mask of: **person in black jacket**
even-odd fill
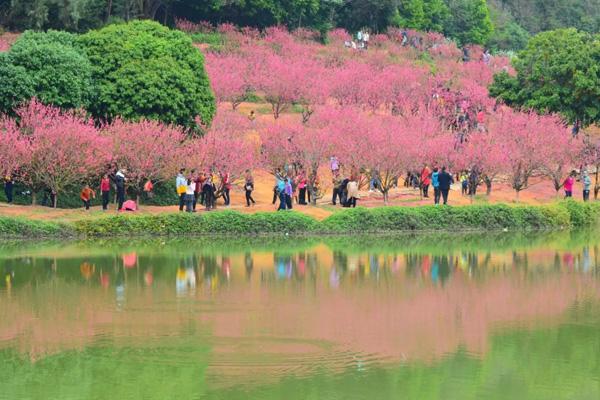
[[[455,182],[451,174],[446,171],[446,167],[442,167],[442,169],[438,176],[439,187],[443,200],[443,204],[446,205],[448,200],[448,196],[451,184]]]

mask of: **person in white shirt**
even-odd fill
[[[185,198],[186,212],[192,212],[194,211],[193,206],[195,197],[195,193],[196,183],[191,179],[187,179],[186,186]]]

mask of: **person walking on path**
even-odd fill
[[[279,204],[278,211],[286,210],[287,206],[286,195],[286,182],[284,178],[283,177],[279,177],[277,181],[276,191],[278,195],[279,199]]]
[[[431,172],[428,166],[426,165],[425,165],[421,172],[421,185],[422,193],[424,198],[429,198],[428,194],[429,192],[429,187],[431,183]]]
[[[214,201],[215,201],[214,197],[215,191],[213,182],[212,177],[208,174],[204,182],[202,190],[206,211],[209,211],[214,208]]]
[[[338,197],[340,201],[341,203],[342,197],[341,189],[343,180],[342,179],[339,173],[339,172],[336,171],[334,175],[332,180],[333,186],[332,205],[336,206]]]
[[[285,196],[286,206],[288,210],[292,210],[293,206],[292,207],[293,191],[292,181],[289,177],[286,179],[285,186]]]
[[[110,200],[110,180],[108,176],[108,174],[105,174],[101,180],[100,185],[101,196],[102,204],[102,208],[105,212],[108,209],[108,205]]]
[[[191,178],[187,180],[186,185],[185,201],[186,207],[186,212],[190,213],[195,211],[194,210],[195,195],[196,185],[195,180]]]
[[[350,207],[355,208],[357,203],[357,201],[359,198],[359,191],[357,179],[355,177],[351,177],[350,180],[347,185],[347,207]]]
[[[4,190],[8,204],[11,204],[13,201],[13,197],[14,183],[11,175],[6,175],[4,178]]]
[[[304,171],[301,171],[297,178],[298,182],[299,198],[298,204],[301,205],[307,205],[306,198],[307,190],[307,186],[308,182],[305,174]]]
[[[187,180],[184,174],[186,169],[182,168],[177,175],[175,184],[176,188],[177,195],[179,196],[179,211],[183,211],[185,203],[185,197],[187,185]]]
[[[587,171],[584,171],[582,179],[583,187],[583,198],[584,202],[590,201],[589,200],[590,192],[592,181]]]
[[[248,207],[255,204],[256,203],[252,196],[252,193],[254,189],[254,179],[252,174],[250,170],[246,170],[245,179],[244,190],[245,188],[245,195],[247,206]]]
[[[442,169],[438,176],[439,190],[443,199],[443,205],[447,205],[448,198],[449,192],[451,185],[454,181],[452,175],[446,171],[446,167],[442,167]],[[439,198],[438,201],[439,203]]]
[[[95,191],[94,190],[90,188],[90,186],[86,184],[82,190],[80,194],[80,197],[83,202],[85,209],[85,210],[89,210],[90,208],[91,199],[95,199],[96,195]]]
[[[226,174],[221,174],[221,180],[223,193],[224,203],[226,207],[230,207],[231,198],[230,197],[230,191],[232,186],[230,181],[230,177],[229,173],[224,173]]]
[[[280,193],[278,189],[281,181],[285,179],[283,177],[279,168],[275,172],[275,183],[273,189],[273,197],[272,204],[275,205],[280,195]]]
[[[438,205],[440,200],[440,196],[439,179],[438,181],[439,176],[439,172],[437,167],[433,169],[433,172],[431,176],[431,185],[433,186],[434,192],[434,204]]]
[[[563,184],[565,193],[565,198],[572,198],[574,182],[575,182],[574,176],[574,172],[571,172],[571,173],[565,180]]]
[[[117,194],[117,201],[118,205],[117,209],[118,211],[122,210],[123,204],[125,201],[126,194],[125,191],[125,185],[126,179],[125,174],[126,170],[119,170],[115,176],[115,183]]]

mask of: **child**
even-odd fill
[[[96,199],[95,198],[95,191],[92,189],[90,187],[87,183],[84,188],[82,190],[80,194],[80,197],[84,204],[85,209],[88,210],[90,209],[90,203],[92,198]]]
[[[467,173],[463,171],[460,177],[461,185],[462,195],[467,195],[468,193],[468,177]]]

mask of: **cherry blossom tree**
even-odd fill
[[[139,122],[126,122],[119,119],[104,128],[104,135],[111,140],[112,147],[113,161],[120,169],[127,169],[127,185],[136,195],[138,204],[146,182],[150,180],[155,184],[174,177],[183,162],[181,149],[186,136],[180,129],[155,121],[143,120]]]
[[[110,140],[100,135],[92,121],[81,118],[74,112],[65,112],[51,106],[46,106],[33,99],[29,104],[17,110],[20,133],[28,143],[27,151],[29,152],[26,162],[22,167],[22,174],[19,178],[30,187],[33,193],[44,188],[52,190],[55,194],[53,207],[57,206],[58,195],[66,188],[74,185],[81,184],[98,175],[110,160]],[[35,193],[31,200],[35,204]]]
[[[571,171],[579,166],[582,160],[581,155],[583,150],[584,144],[580,137],[573,137],[560,119],[556,116],[553,121],[548,118],[543,127],[543,134],[547,143],[545,150],[545,154],[541,166],[541,173],[545,176],[550,179],[558,197],[565,180]]]
[[[207,132],[203,137],[195,139],[185,144],[185,154],[187,166],[191,169],[203,170],[211,173],[224,174],[229,174],[230,182],[233,183],[242,177],[246,170],[254,168],[258,163],[258,144],[256,138],[249,132],[250,126],[248,119],[242,115],[233,111],[220,109]],[[223,182],[219,182],[216,195],[220,196],[223,190]]]
[[[205,55],[207,72],[210,77],[212,87],[218,102],[230,102],[234,111],[241,103],[250,87],[251,77],[250,67],[244,58],[236,54],[222,54],[209,53]]]
[[[24,138],[20,131],[16,121],[7,117],[0,118],[0,178],[7,176],[15,176],[27,162],[30,152],[28,148],[29,141]]]
[[[555,116],[541,116],[532,112],[528,113],[514,111],[505,107],[490,120],[489,132],[498,138],[497,146],[493,151],[499,151],[506,155],[506,169],[504,174],[509,183],[516,193],[516,197],[518,202],[520,192],[528,188],[532,177],[539,173],[546,159],[549,155],[548,151],[552,145],[545,137],[545,129],[551,129],[556,122]]]

